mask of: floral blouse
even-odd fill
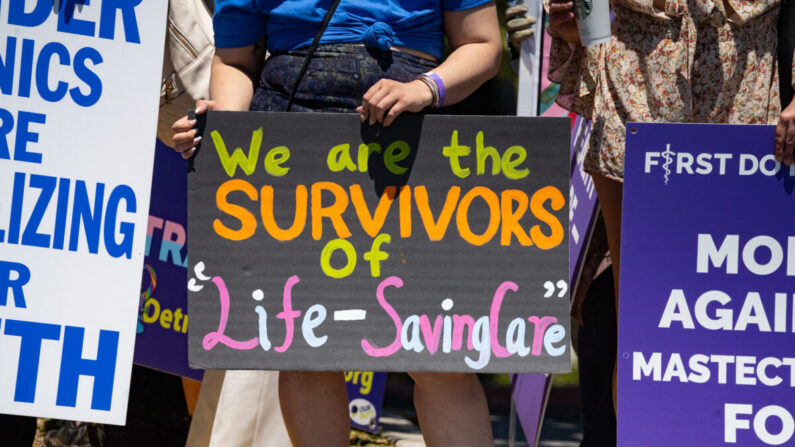
[[[611,0],[615,16],[610,43],[590,47],[572,46],[557,38],[553,39],[549,75],[550,80],[561,84],[557,102],[566,109],[592,119],[594,123],[585,164],[585,169],[622,182],[624,169],[625,122],[654,122],[774,124],[780,113],[777,66],[777,25],[780,0],[727,0],[736,13],[728,17],[722,0],[666,0],[665,11],[656,10],[650,0]]]

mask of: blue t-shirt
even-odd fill
[[[422,51],[440,60],[444,50],[442,12],[471,9],[494,0],[342,0],[321,40],[322,44],[345,43],[361,43],[386,50],[394,45]],[[267,47],[271,52],[295,50],[311,44],[332,0],[216,0],[213,21],[216,46],[220,48],[238,48],[254,44],[267,35]]]

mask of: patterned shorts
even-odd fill
[[[366,91],[379,80],[384,78],[402,82],[412,81],[421,74],[435,68],[437,63],[403,52],[380,49],[351,44],[331,44],[319,46],[312,59],[295,95],[292,111],[303,112],[355,112],[355,108],[359,106]],[[266,60],[261,75],[260,83],[252,99],[250,110],[257,111],[282,111],[286,109],[289,96],[304,60],[306,53],[301,50],[295,51],[274,53]]]

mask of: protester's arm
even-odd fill
[[[782,111],[776,128],[775,137],[775,156],[777,160],[787,166],[790,166],[795,163],[795,99]]]
[[[457,103],[465,98],[484,82],[497,74],[502,50],[502,45],[495,4],[491,3],[470,10],[444,12],[444,27],[449,44],[453,50],[449,57],[433,71],[443,80],[445,91],[445,105]],[[362,121],[380,122],[388,126],[402,111],[417,112],[431,105],[433,98],[431,91],[421,80],[404,83],[388,80],[381,80],[368,90],[364,96],[362,106],[357,109],[360,113]]]
[[[248,110],[255,89],[254,80],[258,77],[264,57],[264,47],[258,44],[239,48],[217,48],[212,62],[210,82],[210,101],[201,100],[197,102],[196,113],[201,114],[209,110],[221,110],[244,111]],[[195,128],[196,121],[185,116],[173,124],[172,129],[174,133],[173,141],[175,150],[181,153],[184,158],[189,158],[200,139]]]
[[[434,71],[443,79],[446,89],[446,104],[454,104],[466,98],[486,81],[498,73],[502,52],[502,42],[494,3],[470,10],[444,12],[445,33],[453,51],[445,61]]]
[[[210,84],[210,99],[221,109],[239,111],[245,111],[249,109],[255,88],[255,80],[259,78],[260,73],[264,59],[265,47],[259,44],[240,48],[218,48],[213,60]]]

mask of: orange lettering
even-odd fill
[[[500,208],[499,199],[495,193],[486,187],[478,186],[469,191],[462,199],[459,205],[456,217],[456,222],[459,233],[463,239],[473,245],[478,246],[484,245],[491,240],[499,229],[500,219]],[[481,235],[477,235],[473,233],[469,225],[468,218],[468,210],[475,197],[480,197],[485,201],[489,208],[489,222],[485,232]]]
[[[364,199],[362,189],[360,185],[356,184],[350,186],[350,196],[360,222],[365,232],[372,237],[376,237],[379,233],[384,224],[387,215],[395,196],[396,186],[390,186],[386,187],[375,210],[374,216],[371,217],[366,203]]]
[[[403,238],[407,238],[411,237],[412,233],[411,204],[411,189],[409,186],[405,185],[401,187],[399,195],[399,209],[400,231],[400,236]]]
[[[323,216],[331,219],[332,224],[339,238],[347,238],[352,235],[342,217],[342,215],[348,206],[349,200],[345,191],[340,185],[330,182],[316,182],[311,187],[312,238],[316,240],[320,240],[322,236]],[[334,202],[331,206],[323,207],[322,202],[322,192],[325,190],[331,192],[334,196]]]
[[[300,235],[305,227],[307,215],[307,209],[308,193],[305,185],[297,185],[295,198],[296,206],[296,210],[292,226],[285,230],[281,229],[276,222],[274,212],[274,191],[273,186],[263,186],[261,189],[261,201],[260,208],[263,225],[269,234],[275,239],[281,241],[288,241],[294,239]]]
[[[438,221],[434,221],[432,213],[430,210],[426,187],[421,185],[414,188],[415,199],[420,216],[431,241],[437,241],[442,240],[448,227],[460,195],[460,187],[456,186],[451,187],[448,193],[440,215]]]
[[[244,240],[252,236],[255,232],[257,224],[255,216],[242,206],[232,204],[227,201],[227,196],[234,191],[239,191],[244,193],[251,201],[257,201],[257,190],[247,181],[240,179],[233,179],[225,182],[218,188],[216,195],[216,204],[219,210],[229,215],[238,219],[241,223],[241,228],[237,230],[233,230],[227,227],[217,217],[213,222],[213,228],[218,235],[226,239],[236,241]]]
[[[516,235],[518,242],[523,246],[532,246],[532,239],[526,234],[519,222],[524,215],[528,208],[529,199],[526,193],[520,190],[504,190],[501,195],[501,215],[502,219],[501,232],[501,245],[507,246],[511,245],[512,235]],[[512,207],[514,202],[519,206],[515,209]]]
[[[533,226],[530,230],[530,235],[534,243],[540,248],[545,250],[553,248],[560,244],[563,240],[565,234],[563,227],[558,219],[544,208],[543,205],[547,200],[551,200],[551,208],[555,211],[562,209],[565,205],[565,199],[562,193],[556,188],[552,186],[547,186],[540,189],[534,193],[530,201],[530,211],[541,221],[549,225],[551,232],[547,237],[541,230],[540,225]]]

